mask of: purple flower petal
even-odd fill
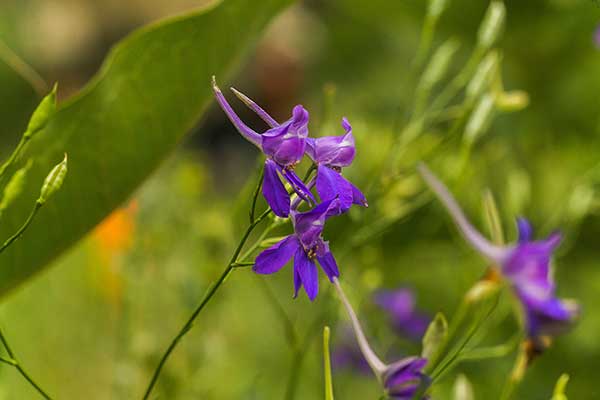
[[[239,91],[232,87],[231,89],[238,98],[248,107],[253,111],[265,122],[271,127],[278,127],[279,123],[273,118],[263,109],[251,99]]]
[[[253,269],[256,273],[263,274],[271,274],[280,270],[292,257],[300,246],[298,240],[294,235],[290,235],[271,247],[261,252],[257,257]]]
[[[518,218],[517,220],[518,234],[518,240],[520,243],[527,242],[531,240],[533,235],[533,230],[530,223],[527,219],[523,218]]]
[[[335,259],[329,250],[328,245],[325,241],[324,243],[326,247],[326,251],[321,255],[317,255],[317,259],[323,270],[332,283],[334,277],[339,277],[339,270]]]
[[[213,75],[212,81],[213,89],[216,98],[219,104],[225,113],[236,128],[242,136],[253,144],[260,148],[262,142],[261,135],[260,135],[249,127],[240,119],[224,97],[221,91],[216,84],[215,78]]]
[[[318,165],[316,184],[317,192],[322,201],[327,201],[339,197],[340,209],[342,213],[346,211],[351,207],[353,199],[353,192],[352,185],[338,172],[324,165]]]
[[[293,111],[293,115],[291,119],[277,127],[270,129],[262,135],[262,149],[265,154],[279,164],[283,166],[292,166],[300,162],[304,154],[306,145],[305,140],[308,135],[308,112],[301,106],[296,106]]]
[[[391,397],[397,399],[411,399],[416,392],[420,385],[429,383],[429,379],[423,374],[422,370],[428,361],[424,358],[410,357],[399,361],[389,366],[384,374],[384,385]]]
[[[285,187],[281,181],[277,172],[279,167],[271,160],[267,159],[264,168],[264,174],[262,188],[262,193],[275,215],[283,218],[289,216],[290,206],[290,197]]]
[[[296,175],[294,171],[281,168],[280,171],[284,177],[290,184],[299,197],[309,203],[314,203],[315,199],[313,195],[301,179]]]
[[[328,136],[307,140],[307,153],[315,163],[323,165],[338,167],[345,167],[351,164],[355,156],[356,151],[354,138],[351,131],[351,127],[344,117],[342,124],[347,133],[339,136]]]
[[[368,204],[366,198],[362,192],[356,187],[351,183],[350,183],[352,187],[353,201],[352,199],[353,204],[359,205],[364,207],[368,207]]]
[[[294,228],[297,236],[305,249],[310,249],[316,245],[324,228],[325,221],[329,216],[331,210],[339,207],[337,199],[332,199],[321,203],[311,210],[303,213],[292,212],[294,224]]]
[[[315,299],[318,293],[318,277],[317,268],[313,260],[310,259],[302,248],[298,248],[294,257],[294,269],[300,278],[308,297],[312,301]],[[297,289],[295,294],[297,296]]]

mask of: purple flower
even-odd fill
[[[427,359],[418,357],[408,357],[388,366],[383,376],[383,384],[388,394],[392,399],[403,400],[411,400],[419,389],[423,390],[429,385],[430,380],[422,371],[427,363]]]
[[[339,297],[347,312],[353,328],[359,348],[364,358],[375,375],[382,384],[385,391],[391,398],[399,400],[407,400],[412,399],[418,390],[426,390],[430,383],[430,378],[423,373],[423,369],[427,363],[427,359],[418,357],[408,357],[391,364],[385,364],[381,360],[375,353],[368,342],[355,312],[347,298],[341,286],[339,281],[336,276],[333,282]]]
[[[339,136],[329,136],[317,138],[307,138],[306,142],[307,146],[306,151],[309,156],[317,166],[317,172],[316,185],[317,191],[322,201],[337,197],[340,199],[340,208],[341,212],[345,212],[350,208],[353,203],[367,207],[368,205],[365,197],[360,190],[342,176],[341,172],[342,168],[350,165],[355,157],[355,144],[351,126],[346,118],[342,118],[342,126],[346,133]]]
[[[294,233],[288,236],[273,246],[263,251],[257,256],[253,270],[261,274],[270,274],[279,271],[293,256],[294,297],[298,295],[298,290],[303,286],[310,300],[314,300],[318,292],[318,275],[315,261],[318,261],[325,273],[331,281],[339,275],[337,264],[329,249],[328,242],[323,240],[322,235],[325,222],[330,216],[339,214],[339,199],[333,199],[321,203],[311,210],[303,213],[292,211],[291,216],[294,227]]]
[[[391,291],[387,290],[378,291],[374,297],[375,303],[388,313],[391,324],[398,333],[414,340],[419,340],[424,334],[430,322],[430,317],[417,311],[415,305],[415,298],[413,293],[410,289],[404,288]]]
[[[305,153],[309,114],[300,104],[294,107],[291,118],[282,124],[278,124],[261,109],[263,118],[267,118],[276,125],[262,134],[256,132],[245,124],[237,115],[227,101],[218,87],[213,76],[213,89],[218,102],[232,123],[244,138],[259,148],[267,158],[265,162],[262,189],[263,194],[267,202],[275,214],[280,217],[288,217],[290,210],[290,196],[281,181],[280,176],[284,177],[300,198],[308,202],[315,201],[310,191],[296,174],[293,169],[302,159]]]
[[[419,171],[429,186],[436,194],[447,209],[467,241],[480,253],[489,260],[500,267],[504,277],[510,281],[524,308],[527,322],[528,335],[533,338],[545,335],[552,335],[569,326],[577,316],[579,310],[575,303],[557,298],[555,294],[556,289],[550,273],[550,262],[552,253],[560,241],[560,234],[552,234],[546,240],[532,240],[532,229],[529,223],[522,218],[517,221],[519,236],[517,243],[506,246],[498,246],[491,243],[478,232],[467,219],[458,204],[445,186],[422,164]]]
[[[596,47],[600,49],[600,24],[596,29],[594,36],[594,41],[596,45]]]

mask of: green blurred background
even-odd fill
[[[483,227],[482,192],[489,188],[496,197],[508,238],[514,238],[513,217],[526,214],[543,235],[560,228],[567,236],[555,262],[560,296],[577,298],[584,308],[580,323],[532,365],[515,399],[549,399],[556,379],[563,371],[572,375],[567,392],[573,400],[600,398],[596,382],[600,368],[600,243],[600,172],[600,46],[593,39],[600,17],[600,6],[589,0],[506,1],[507,23],[497,47],[501,51],[503,87],[528,92],[530,106],[516,113],[498,113],[484,136],[477,143],[467,164],[454,175],[449,167],[460,148],[450,136],[452,125],[443,123],[427,128],[420,139],[401,151],[402,160],[390,170],[381,169],[383,157],[412,107],[417,76],[412,68],[427,5],[422,1],[313,0],[299,3],[275,19],[234,83],[279,119],[286,119],[293,104],[302,103],[310,110],[312,135],[340,134],[339,118],[348,116],[357,140],[357,160],[347,173],[358,186],[366,189],[371,207],[333,221],[326,231],[353,303],[357,306],[378,351],[413,355],[419,347],[393,335],[369,295],[375,288],[413,287],[420,307],[432,314],[439,310],[451,317],[463,293],[482,275],[487,265],[463,244],[439,205],[418,200],[421,188],[412,171],[416,158],[431,159],[432,165],[449,184],[478,226]],[[164,348],[229,258],[246,220],[248,201],[257,172],[257,152],[237,135],[220,110],[213,106],[176,153],[113,215],[50,268],[5,297],[0,307],[1,325],[23,363],[49,392],[66,399],[128,399],[140,396]],[[338,337],[346,319],[325,279],[321,281],[321,294],[313,305],[303,295],[292,301],[291,267],[266,279],[246,270],[234,272],[164,369],[156,393],[168,399],[282,399],[295,386],[297,400],[323,398],[320,333],[326,323]],[[62,99],[76,92],[96,71],[111,45],[135,28],[153,20],[201,6],[203,1],[5,0],[0,5],[0,39],[34,67],[47,82],[60,81]],[[35,91],[7,64],[0,61],[0,139],[5,153],[14,145],[38,99]],[[440,21],[432,46],[454,36],[461,44],[448,73],[456,73],[468,58],[488,2],[453,0]],[[503,358],[462,363],[456,371],[468,375],[478,399],[496,399],[515,358],[513,352]],[[376,399],[380,393],[374,378],[345,370],[333,372],[336,399]],[[29,399],[37,396],[13,369],[0,366],[0,399]],[[260,279],[265,281],[293,322],[304,351],[301,363],[285,338],[285,330]],[[433,398],[449,399],[455,373],[442,380]],[[505,323],[493,334],[492,343],[509,339],[513,325]],[[257,128],[262,125],[248,112],[237,108]]]

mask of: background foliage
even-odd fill
[[[161,168],[126,202],[126,197],[191,128],[210,99],[209,78],[214,72],[225,85],[229,69],[253,49],[237,76],[236,85],[282,120],[297,101],[311,110],[312,134],[341,133],[338,122],[343,114],[353,123],[359,156],[348,173],[357,185],[366,188],[371,207],[334,222],[326,232],[339,256],[343,278],[379,350],[393,354],[414,353],[418,347],[393,335],[370,300],[370,292],[377,287],[415,287],[420,307],[432,314],[439,310],[450,316],[464,291],[483,273],[485,264],[461,242],[439,206],[414,202],[422,188],[412,175],[413,162],[423,155],[442,173],[479,226],[483,227],[482,192],[488,187],[496,196],[508,237],[514,238],[513,218],[520,214],[530,217],[541,235],[560,227],[568,236],[556,261],[560,295],[580,299],[584,317],[571,333],[559,338],[552,349],[534,362],[515,398],[549,399],[556,379],[563,371],[572,375],[567,392],[573,399],[600,397],[595,381],[600,353],[598,298],[600,271],[598,267],[600,121],[597,97],[600,87],[600,52],[593,39],[600,10],[592,1],[506,1],[507,23],[500,43],[504,87],[528,92],[531,105],[518,113],[499,113],[475,146],[468,164],[456,175],[450,169],[460,148],[449,123],[432,126],[404,152],[398,166],[380,173],[382,158],[412,107],[417,76],[411,70],[425,11],[424,2],[372,0],[367,7],[359,0],[305,1],[278,15],[256,48],[251,46],[267,21],[286,1],[250,2],[228,0],[205,15],[188,11],[202,2],[173,1],[169,9],[162,2],[60,1],[5,1],[0,7],[0,38],[37,68],[48,82],[58,81],[62,99],[78,91],[99,66],[108,49],[127,32],[151,20],[182,11],[188,13],[139,31],[119,45],[92,84],[73,100],[63,102],[58,116],[29,151],[37,157],[31,176],[40,178],[68,149],[71,167],[65,185],[13,252],[0,257],[0,290],[6,291],[52,258],[124,200],[123,206],[43,273],[3,298],[0,314],[5,332],[24,363],[48,391],[60,398],[130,398],[139,396],[165,345],[225,262],[246,219],[247,202],[256,173],[256,152],[238,137],[219,110],[213,108]],[[166,368],[157,388],[164,398],[232,398],[279,399],[297,383],[297,398],[323,398],[320,335],[323,324],[332,326],[333,344],[344,319],[329,289],[311,305],[304,297],[291,301],[291,271],[286,269],[266,282],[289,314],[306,348],[300,364],[257,275],[236,270]],[[35,91],[12,69],[0,62],[2,142],[7,151],[13,146],[37,101]],[[461,43],[448,74],[456,73],[468,57],[487,3],[455,0],[441,19],[434,46],[453,36]],[[513,354],[491,362],[464,362],[460,369],[474,384],[476,398],[494,398],[513,362]],[[334,370],[336,398],[376,398],[379,391],[372,377]],[[0,369],[0,398],[33,398],[34,392],[9,368]],[[15,208],[3,222],[0,232],[5,237],[21,222],[30,205],[25,200],[22,210]],[[434,398],[447,399],[455,376],[448,375]],[[39,186],[33,181],[23,197],[34,199]],[[505,339],[513,326],[508,322],[497,340]],[[377,188],[392,181],[384,197]],[[294,378],[293,365],[301,365]]]

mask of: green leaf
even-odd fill
[[[446,340],[448,333],[448,324],[445,317],[442,313],[437,313],[435,317],[428,327],[422,341],[422,357],[429,359]]]
[[[325,394],[325,400],[334,400],[333,387],[331,369],[331,365],[329,345],[330,335],[330,328],[325,325],[323,333],[323,344],[324,366]]]
[[[0,226],[0,241],[15,231],[27,214],[47,173],[65,153],[69,154],[69,176],[61,189],[39,214],[35,222],[20,240],[0,256],[0,294],[4,293],[35,273],[78,240],[128,197],[175,147],[185,133],[195,125],[202,113],[212,101],[211,76],[216,75],[222,83],[231,73],[271,18],[292,0],[266,0],[258,2],[243,0],[226,0],[199,11],[176,17],[145,27],[128,36],[111,51],[100,71],[79,95],[59,107],[57,111],[27,149],[26,157],[36,160],[30,171],[23,194]]]

